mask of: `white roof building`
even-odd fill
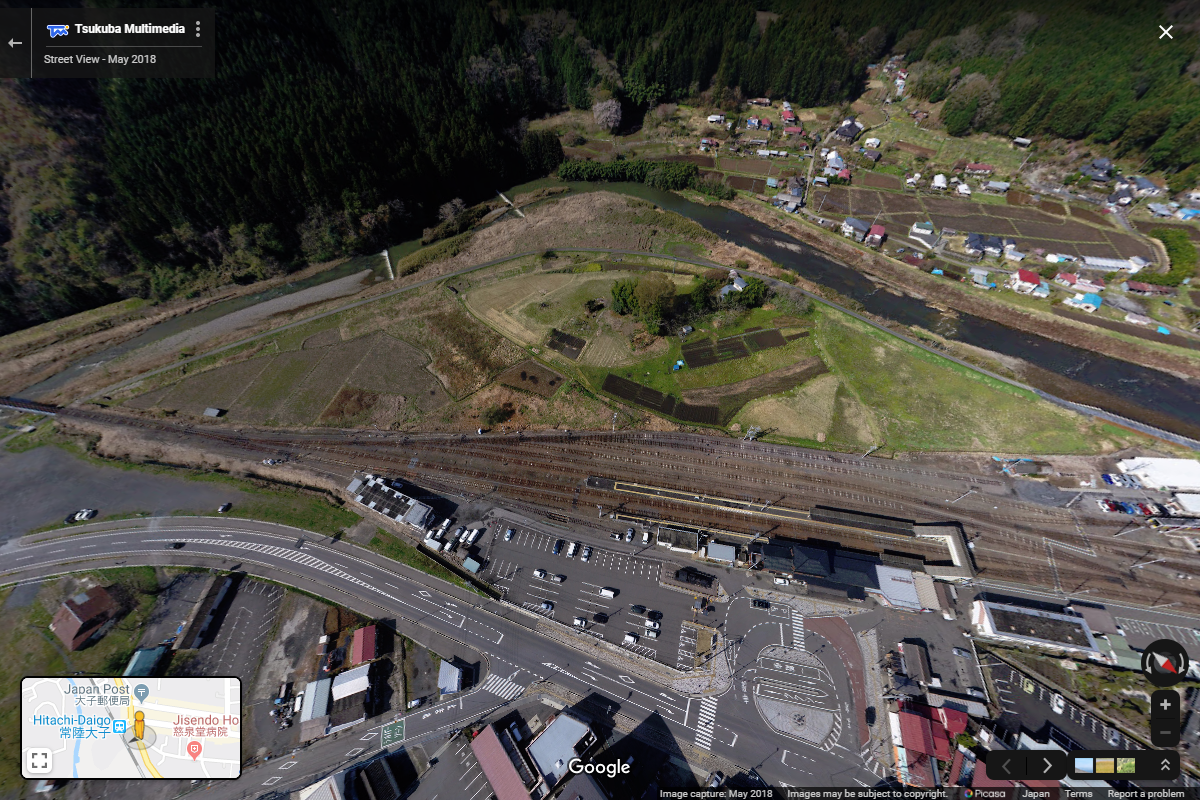
[[[947,188],[947,180],[945,175],[940,173],[935,175],[932,181],[932,187],[936,189],[941,189],[943,190]]]
[[[959,195],[970,196],[972,192],[970,187],[965,183],[959,183],[956,190]]]
[[[1200,462],[1188,459],[1158,458],[1142,458],[1124,459],[1116,464],[1121,473],[1133,475],[1147,488],[1169,491],[1200,492]]]
[[[1200,516],[1200,494],[1192,493],[1177,493],[1175,496],[1175,503],[1179,506],[1181,510],[1189,514]]]
[[[919,611],[924,607],[919,597],[912,570],[878,564],[875,568],[877,580],[879,585],[879,593],[882,598],[889,606],[905,610]]]
[[[1107,657],[1100,650],[1086,620],[1082,617],[987,601],[976,600],[972,604],[971,621],[977,635],[983,638],[1010,642],[1024,646],[1034,646],[1067,653],[1074,653],[1102,662],[1107,662]]]
[[[456,693],[461,690],[462,670],[446,660],[442,660],[439,669],[438,686],[442,694],[451,694]]]
[[[365,664],[342,673],[334,678],[331,689],[331,696],[334,701],[368,690],[370,685],[368,675],[370,664]]]

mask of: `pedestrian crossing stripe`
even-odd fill
[[[481,688],[497,695],[506,700],[511,700],[522,692],[524,687],[491,673],[481,686]]]
[[[711,750],[716,707],[718,702],[716,698],[706,697],[701,700],[701,706],[698,717],[697,730],[695,741],[696,745],[706,750]]]
[[[793,646],[803,650],[805,645],[804,618],[802,614],[793,607],[791,614],[792,614],[793,642]]]

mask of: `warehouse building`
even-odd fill
[[[1032,646],[1069,654],[1079,655],[1099,661],[1107,661],[1084,617],[980,600],[972,602],[972,624],[977,635],[984,638],[1026,646]]]
[[[432,522],[433,512],[431,507],[403,494],[398,490],[401,485],[400,481],[393,481],[371,474],[366,474],[361,478],[356,475],[346,489],[356,502],[388,518],[424,532]]]
[[[1116,466],[1123,473],[1137,478],[1145,488],[1171,492],[1200,492],[1200,462],[1191,459],[1151,458],[1140,457],[1119,461]]]

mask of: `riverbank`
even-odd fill
[[[130,341],[159,324],[203,310],[218,303],[269,291],[294,282],[306,280],[345,263],[347,259],[311,265],[297,272],[243,286],[230,285],[198,298],[171,300],[157,305],[142,301],[128,301],[74,315],[0,337],[0,395],[16,394],[61,372],[79,360]]]
[[[1162,348],[1143,346],[1067,321],[1030,312],[965,291],[942,278],[931,276],[881,255],[864,251],[837,236],[781,217],[775,210],[742,195],[723,206],[749,216],[809,246],[899,290],[919,296],[928,303],[971,314],[1023,332],[1035,334],[1057,342],[1154,369],[1182,378],[1200,379],[1200,360],[1167,352]]]

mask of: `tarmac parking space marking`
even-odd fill
[[[262,785],[267,786],[273,785],[281,780],[283,776],[273,776],[264,781]]]

